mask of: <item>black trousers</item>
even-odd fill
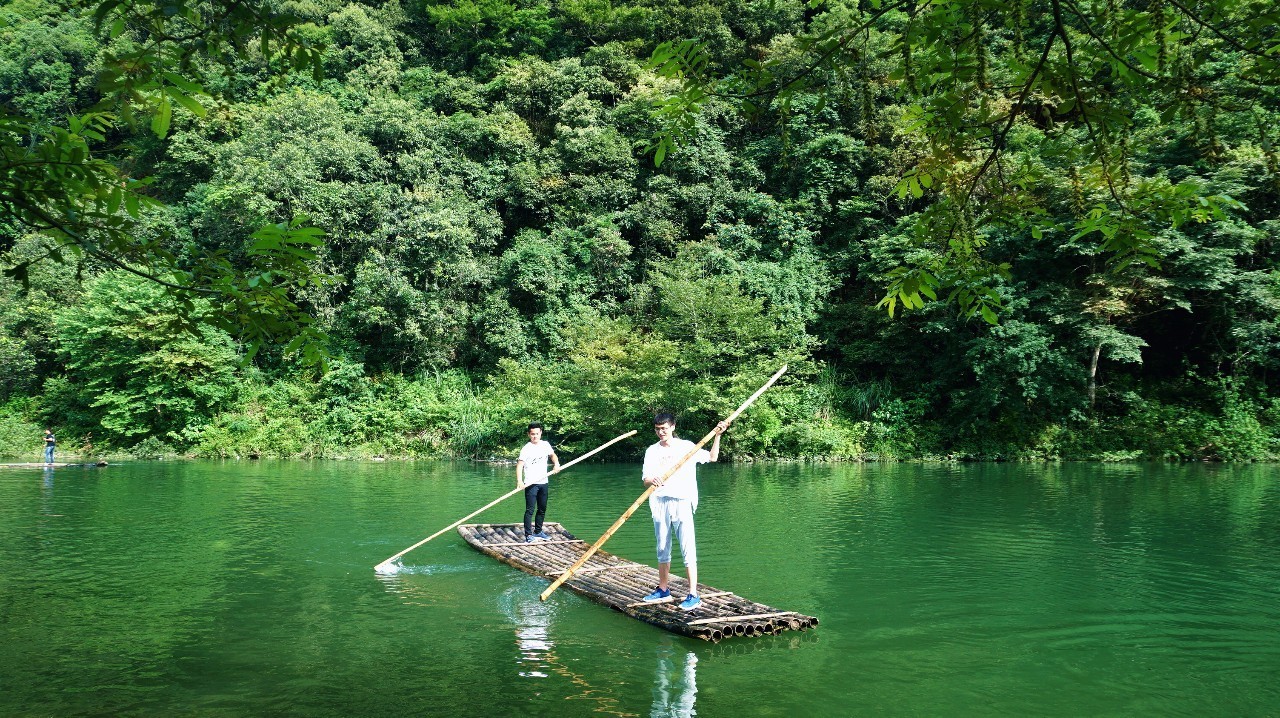
[[[524,531],[526,536],[542,531],[543,523],[546,512],[548,495],[548,484],[533,484],[525,487],[525,497],[526,509],[524,515]],[[531,529],[531,518],[533,522],[533,529]]]

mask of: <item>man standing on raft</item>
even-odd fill
[[[659,484],[661,477],[698,446],[693,442],[675,437],[675,417],[668,412],[655,415],[654,428],[659,441],[646,450],[642,471],[643,484],[658,486],[648,499],[654,523],[659,569],[659,585],[654,592],[644,597],[644,601],[658,601],[670,597],[669,582],[673,531],[678,538],[682,557],[688,573],[690,592],[679,606],[685,612],[697,608],[701,603],[698,593],[695,536],[693,516],[699,502],[695,465],[717,461],[721,434],[729,427],[723,420],[716,425],[711,451],[701,449],[664,483]]]
[[[541,440],[543,429],[540,423],[535,422],[528,425],[529,442],[522,448],[516,466],[517,488],[524,488],[526,505],[524,517],[524,529],[526,543],[551,538],[542,531],[547,506],[548,492],[548,480],[547,457],[551,458],[557,471],[561,468],[558,457],[549,443]]]
[[[54,462],[54,455],[56,444],[56,438],[50,427],[44,431],[44,441],[45,445],[44,452],[44,460],[47,465],[52,465]]]

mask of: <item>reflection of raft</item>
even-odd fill
[[[565,585],[575,592],[640,620],[676,633],[715,642],[727,637],[773,635],[789,630],[801,631],[819,624],[817,618],[766,606],[700,583],[701,607],[688,612],[679,610],[677,605],[687,592],[687,580],[672,575],[670,583],[672,598],[648,604],[641,599],[657,585],[657,568],[626,560],[599,550]],[[531,574],[551,579],[559,576],[585,553],[590,544],[571,535],[558,523],[549,523],[543,529],[552,539],[529,544],[524,542],[523,526],[519,524],[468,524],[459,526],[458,531],[469,544],[484,553]]]

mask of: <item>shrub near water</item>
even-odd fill
[[[0,407],[0,455],[26,461],[39,461],[43,459],[43,427],[26,419],[29,412],[29,400],[13,400]]]
[[[1115,427],[1125,443],[1141,450],[1146,458],[1181,460],[1254,460],[1275,458],[1275,423],[1269,429],[1258,417],[1266,414],[1258,404],[1242,397],[1233,389],[1228,388],[1222,397],[1223,403],[1220,412],[1207,411],[1203,408],[1144,401],[1127,417],[1115,423]]]
[[[473,456],[482,454],[499,432],[491,409],[481,401],[469,379],[461,372],[449,372],[412,379],[396,376],[372,377],[365,375],[362,364],[340,361],[325,378],[295,377],[273,380],[258,375],[241,389],[242,401],[237,409],[219,414],[200,434],[193,447],[194,455],[211,458],[259,456],[281,458],[319,458],[384,456],[415,457]]]
[[[670,381],[670,363],[643,372],[635,363],[598,357],[569,366],[548,362],[505,362],[488,386],[477,386],[459,371],[414,378],[365,376],[358,364],[345,367],[340,381],[324,382],[303,375],[273,380],[257,373],[238,387],[238,401],[206,423],[174,435],[173,443],[149,436],[129,451],[136,458],[204,457],[339,458],[383,456],[423,458],[513,456],[522,441],[525,423],[542,420],[556,444],[569,456],[590,449],[630,429],[647,430],[655,406],[674,407],[681,415],[681,434],[694,441],[754,390],[771,369],[762,365],[727,377],[687,376]],[[1122,419],[1022,427],[967,438],[946,433],[923,397],[885,399],[861,421],[833,408],[803,378],[803,364],[794,383],[782,383],[763,396],[735,425],[722,442],[726,460],[809,457],[834,460],[899,459],[926,457],[1039,460],[1080,459],[1109,460],[1252,460],[1276,457],[1280,441],[1275,434],[1280,403],[1230,399],[1219,413],[1152,401],[1140,402]],[[29,403],[14,400],[0,409],[0,451],[15,458],[38,460],[41,425],[25,418]],[[611,449],[602,459],[635,460],[650,438],[646,432]],[[76,445],[78,433],[59,428],[60,448]],[[632,341],[648,346],[657,340],[631,331]],[[638,350],[635,357],[655,357]]]
[[[198,321],[210,308],[194,299],[194,325],[181,321],[174,297],[156,284],[123,272],[110,272],[88,282],[83,304],[60,311],[55,319],[60,352],[67,374],[46,384],[46,400],[52,408],[50,421],[83,436],[92,433],[98,440],[121,448],[148,439],[181,445],[217,410],[233,398],[238,360],[229,335]]]

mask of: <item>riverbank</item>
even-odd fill
[[[461,371],[411,378],[392,375],[368,376],[358,367],[336,368],[322,378],[294,376],[268,382],[264,376],[241,384],[226,405],[212,414],[193,414],[181,426],[164,431],[108,430],[114,418],[77,414],[44,415],[49,404],[40,397],[13,399],[0,407],[0,456],[39,461],[44,427],[51,425],[58,437],[58,455],[115,459],[208,459],[499,460],[517,455],[528,421],[541,421],[547,428],[547,438],[567,456],[589,451],[629,427],[646,431],[605,451],[600,460],[637,461],[652,439],[647,430],[652,405],[696,406],[680,413],[680,436],[696,439],[750,390],[705,379],[681,386],[679,394],[650,395],[643,384],[624,386],[624,377],[598,375],[589,390],[571,385],[569,376],[552,377],[513,365],[479,385]],[[1248,398],[1223,388],[1219,400],[1194,406],[1133,397],[1127,411],[1057,420],[967,417],[945,409],[943,401],[922,396],[881,396],[866,404],[851,403],[833,383],[796,372],[744,414],[723,438],[721,456],[724,461],[872,462],[881,461],[1264,461],[1280,459],[1280,399]],[[755,387],[762,373],[743,371],[740,378]],[[542,391],[525,389],[542,381]]]
[[[1149,458],[1135,452],[1117,452],[1103,455],[1080,457],[1019,457],[963,455],[899,457],[870,454],[852,457],[813,456],[799,457],[721,457],[720,463],[738,465],[793,465],[894,464],[1067,464],[1074,463],[1121,464],[1191,464],[1198,463],[1243,465],[1280,462],[1280,455],[1233,460],[1201,459]],[[182,452],[136,454],[128,452],[115,451],[104,454],[85,455],[76,453],[58,454],[56,464],[96,464],[103,465],[132,461],[185,461],[220,460],[237,462],[306,461],[385,463],[426,462],[459,462],[469,464],[513,468],[515,459],[482,459],[460,456],[429,456],[362,454],[337,454],[322,456],[240,456],[208,457]],[[23,462],[21,466],[40,467],[44,465],[41,457],[33,458],[30,453],[0,453],[0,462]],[[598,460],[594,463],[640,463],[643,456],[617,456]]]

